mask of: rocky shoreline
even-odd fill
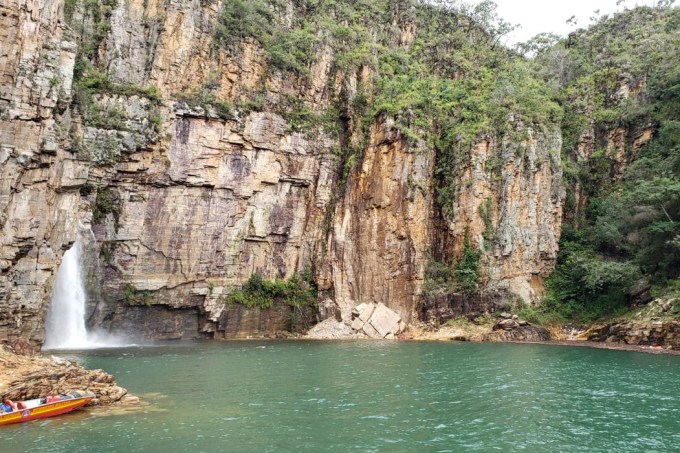
[[[66,394],[76,391],[82,391],[94,394],[94,400],[88,405],[95,406],[104,406],[128,404],[135,404],[139,402],[138,398],[128,394],[127,390],[116,384],[115,377],[101,370],[88,370],[71,361],[53,356],[49,358],[42,356],[27,356],[18,354],[6,346],[0,346],[0,395],[13,400],[27,400],[42,397],[49,394]]]
[[[627,322],[611,323],[600,326],[591,327],[586,333],[587,339],[591,341],[602,342],[609,344],[620,344],[635,345],[655,347],[663,347],[676,350],[680,350],[680,321],[676,320],[669,320],[665,321],[657,320],[652,321],[638,322]]]
[[[534,325],[508,313],[500,313],[495,318],[487,317],[475,323],[462,319],[439,326],[425,323],[416,323],[401,329],[400,333],[383,337],[366,335],[364,324],[359,329],[356,322],[350,324],[330,318],[314,326],[302,339],[335,340],[371,339],[379,338],[418,341],[456,341],[524,343],[587,347],[654,353],[680,354],[680,320],[651,321],[647,320],[615,322],[578,329],[562,326],[548,328],[543,326]]]
[[[531,344],[539,344],[559,346],[585,347],[598,349],[615,350],[633,352],[639,352],[653,354],[659,354],[680,355],[680,350],[676,349],[671,349],[667,347],[631,344],[619,343],[610,343],[575,339],[570,340],[555,340],[531,342],[518,342],[516,343]]]

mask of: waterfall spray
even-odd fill
[[[81,271],[81,258],[82,246],[79,239],[63,256],[63,260],[57,272],[55,284],[46,320],[46,337],[43,349],[85,349],[126,346],[121,339],[105,333],[88,332],[85,323],[86,294]]]

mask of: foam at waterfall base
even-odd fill
[[[145,346],[151,346],[151,344],[141,341],[119,335],[106,332],[99,332],[96,331],[88,333],[85,339],[79,339],[76,341],[68,341],[60,343],[51,343],[45,342],[42,348],[43,351],[71,351],[101,349],[112,349]]]

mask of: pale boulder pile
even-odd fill
[[[362,332],[370,338],[377,339],[395,339],[398,334],[406,330],[407,324],[401,320],[401,316],[382,303],[362,303],[353,309],[351,328],[355,331]]]
[[[402,319],[400,315],[382,303],[363,303],[352,309],[352,319],[350,323],[340,321],[330,318],[314,326],[305,337],[313,339],[347,339],[358,338],[385,339],[396,339],[397,335],[405,331],[408,326]]]

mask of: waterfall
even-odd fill
[[[46,320],[46,338],[43,348],[64,350],[69,349],[86,349],[125,346],[120,339],[104,333],[88,332],[85,323],[85,317],[86,295],[81,272],[81,244],[79,239],[63,256],[63,260],[57,272],[54,288]]]
[[[85,324],[85,306],[86,300],[84,287],[80,270],[80,254],[81,248],[80,241],[76,241],[72,248],[65,252],[62,262],[57,272],[56,280],[46,321],[46,338],[44,346],[47,349],[79,349],[88,343],[87,331]]]

